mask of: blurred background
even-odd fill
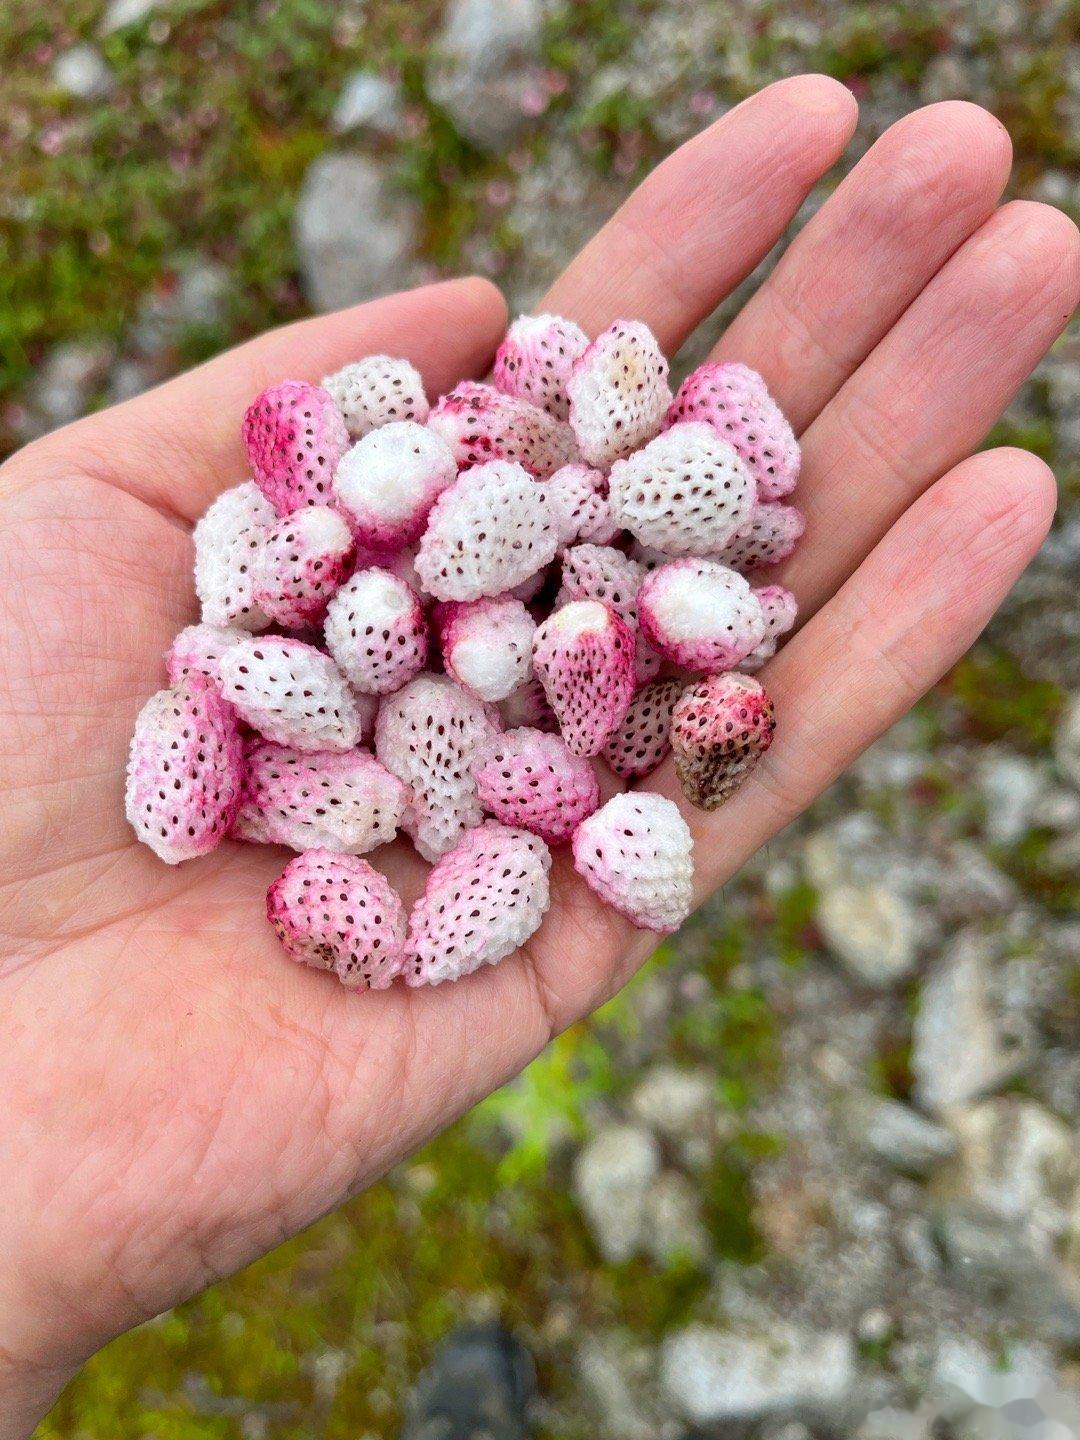
[[[501,1316],[531,1344],[541,1368],[545,1440],[664,1440],[697,1415],[706,1432],[785,1440],[1067,1440],[1076,1433],[1080,1289],[1075,1124],[1080,1113],[1076,892],[1080,811],[1080,671],[1076,582],[1080,557],[1080,336],[1074,330],[1040,369],[992,438],[1032,447],[1058,471],[1063,512],[1041,555],[981,642],[918,711],[752,865],[598,1017],[561,1038],[527,1073],[373,1190],[241,1275],[113,1345],[87,1368],[39,1431],[40,1440],[374,1440],[394,1436],[405,1393],[441,1338],[459,1322]],[[977,99],[1005,120],[1017,149],[1012,192],[1080,209],[1080,8],[1066,0],[911,0],[862,6],[835,0],[336,0],[5,0],[0,15],[0,453],[278,321],[448,272],[482,271],[524,309],[651,164],[760,84],[811,67],[844,79],[863,106],[848,165],[902,112],[947,96]],[[721,1377],[754,1395],[751,1423],[732,1430]],[[724,313],[680,357],[681,369],[703,354]]]

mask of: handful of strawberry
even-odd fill
[[[708,810],[727,800],[772,743],[773,703],[751,673],[765,664],[795,620],[795,599],[780,585],[753,586],[745,576],[790,554],[804,523],[786,499],[798,478],[799,444],[759,375],[741,365],[702,365],[672,397],[666,358],[643,323],[620,320],[591,342],[575,323],[542,314],[516,320],[495,357],[492,385],[466,381],[430,406],[419,374],[406,360],[367,356],[316,385],[288,380],[263,392],[245,414],[242,431],[253,478],[217,497],[195,529],[195,585],[202,617],[178,636],[165,660],[170,686],[151,697],[138,718],[129,761],[126,806],[135,833],[169,865],[208,853],[224,839],[287,846],[299,852],[270,888],[266,912],[286,951],[299,962],[330,970],[351,989],[441,983],[502,959],[537,931],[549,902],[550,845],[570,844],[576,869],[597,894],[639,926],[662,933],[679,927],[692,906],[692,836],[676,804],[635,787],[671,753],[688,802]],[[365,856],[402,830],[433,868],[412,914]],[[602,805],[599,772],[605,764],[630,787]]]

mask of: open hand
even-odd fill
[[[130,730],[174,633],[193,618],[190,526],[218,491],[245,478],[238,430],[244,406],[259,389],[288,375],[312,380],[369,351],[408,355],[433,396],[488,365],[507,318],[500,295],[483,280],[461,280],[397,296],[270,334],[146,395],[49,436],[10,460],[0,479],[0,1069],[0,1440],[25,1435],[81,1360],[109,1338],[250,1261],[365,1185],[530,1061],[551,1036],[607,999],[647,956],[653,942],[594,899],[563,854],[555,862],[552,910],[524,951],[455,985],[357,995],[285,959],[261,912],[285,852],[228,843],[212,856],[170,870],[135,842],[123,818],[123,773]],[[909,115],[879,141],[821,209],[720,340],[715,357],[757,367],[802,437],[804,460],[797,501],[809,520],[802,546],[775,574],[799,598],[800,629],[763,674],[778,715],[777,741],[740,794],[712,815],[688,810],[703,897],[809,803],[967,649],[1044,539],[1055,505],[1054,477],[1034,455],[1004,448],[967,458],[1067,321],[1077,299],[1078,237],[1068,218],[1043,204],[998,204],[1011,156],[1002,125],[972,105],[949,102]],[[620,315],[644,319],[670,354],[769,249],[853,133],[856,103],[844,87],[820,76],[774,84],[733,111],[662,164],[558,280],[542,304],[595,332]],[[424,869],[412,852],[395,846],[384,864],[410,900]],[[669,761],[645,783],[679,801]]]

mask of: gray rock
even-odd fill
[[[890,1408],[884,1408],[870,1413],[855,1433],[854,1440],[929,1440],[933,1433],[934,1412],[906,1411]]]
[[[655,1408],[655,1357],[648,1348],[637,1343],[628,1335],[614,1331],[587,1336],[575,1354],[575,1367],[581,1386],[596,1414],[599,1435],[605,1440],[657,1440],[663,1432],[662,1421]]]
[[[409,279],[409,261],[417,232],[416,207],[406,198],[393,192],[382,170],[373,162],[359,155],[330,152],[314,161],[305,175],[294,220],[295,237],[307,293],[314,306],[323,311],[342,308],[399,287]]]
[[[331,115],[331,128],[341,135],[365,127],[384,134],[396,134],[400,130],[402,111],[399,89],[394,82],[375,72],[360,70],[354,72],[347,78]]]
[[[1054,755],[1056,764],[1062,776],[1071,782],[1076,788],[1080,790],[1080,692],[1071,697],[1059,722],[1054,736]]]
[[[1030,830],[1033,812],[1046,788],[1046,779],[1035,764],[1019,755],[993,754],[986,756],[979,767],[978,782],[986,808],[985,833],[990,840],[1003,845],[1015,844]]]
[[[58,55],[53,66],[53,77],[57,86],[78,99],[87,100],[101,98],[111,92],[115,82],[112,71],[98,50],[87,42],[75,45]]]
[[[989,960],[980,936],[966,931],[923,983],[914,1027],[911,1063],[918,1102],[932,1113],[940,1113],[951,1106],[965,1104],[998,1086],[1019,1072],[1028,1057],[1027,1045],[1003,1023],[990,996]]]
[[[850,1098],[845,1107],[845,1117],[851,1134],[866,1151],[905,1173],[921,1175],[956,1152],[956,1141],[947,1129],[927,1119],[906,1105],[880,1097],[858,1096]]]
[[[145,354],[152,356],[176,343],[186,332],[218,325],[224,320],[230,287],[230,276],[226,267],[214,261],[195,255],[183,255],[175,260],[175,283],[170,287],[152,291],[144,297],[130,335],[135,346]]]
[[[635,1117],[677,1148],[685,1160],[698,1161],[707,1157],[717,1126],[717,1104],[714,1081],[705,1073],[662,1064],[648,1071],[631,1095],[630,1108]]]
[[[854,1351],[850,1336],[839,1332],[807,1331],[784,1325],[762,1335],[737,1334],[696,1324],[665,1339],[661,1355],[662,1384],[683,1419],[702,1425],[761,1420],[786,1415],[810,1418],[838,1413],[850,1399],[856,1380]]]
[[[881,884],[856,885],[839,882],[824,890],[818,899],[817,922],[828,947],[856,978],[877,988],[887,987],[910,973],[917,958],[918,931],[916,918],[910,905],[898,894]]]
[[[147,17],[163,4],[163,0],[110,0],[99,26],[99,34],[106,36],[124,27],[135,24]]]
[[[660,1150],[655,1138],[648,1130],[628,1125],[613,1125],[599,1132],[576,1157],[573,1169],[575,1193],[603,1257],[610,1263],[621,1263],[638,1251],[644,1239],[647,1194],[660,1172]]]
[[[537,54],[543,15],[541,0],[453,0],[441,34],[434,45],[436,58],[427,75],[428,90],[433,99],[448,112],[463,135],[482,148],[497,149],[516,137],[529,122],[522,103],[524,85]]]
[[[77,341],[58,345],[49,351],[30,387],[29,398],[32,413],[33,433],[41,433],[80,418],[85,412],[92,396],[105,379],[113,353],[110,346]]]
[[[700,1265],[706,1262],[710,1249],[710,1239],[703,1221],[698,1193],[686,1177],[678,1171],[664,1171],[651,1185],[645,1197],[643,1249],[661,1265],[687,1261]]]

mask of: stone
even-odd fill
[[[453,0],[442,30],[434,45],[435,59],[427,74],[427,89],[433,100],[446,110],[462,134],[480,148],[496,150],[513,140],[530,122],[523,100],[531,69],[536,63],[544,11],[540,0]]]
[[[629,1107],[635,1117],[677,1148],[684,1159],[694,1162],[706,1159],[716,1134],[718,1110],[714,1080],[703,1072],[686,1070],[670,1064],[658,1064],[647,1072],[631,1095]]]
[[[989,754],[983,760],[978,769],[978,783],[986,810],[984,828],[987,838],[997,844],[1012,845],[1024,837],[1031,828],[1033,812],[1046,789],[1046,778],[1035,764],[1022,756],[1011,754]]]
[[[391,80],[375,72],[358,69],[347,78],[331,115],[331,127],[338,135],[364,128],[388,135],[399,134],[402,124],[402,108],[398,86]]]
[[[904,1104],[880,1096],[853,1096],[844,1107],[848,1131],[862,1148],[901,1172],[916,1175],[924,1174],[936,1165],[955,1154],[958,1144],[948,1129],[935,1123]]]
[[[982,938],[975,932],[962,932],[954,947],[943,957],[921,986],[918,1011],[913,1024],[911,1066],[915,1079],[915,1097],[922,1107],[937,1115],[954,1105],[963,1105],[997,1087],[1020,1072],[1029,1056],[1029,1048],[1018,1031],[1012,1034],[993,1004],[990,993],[989,959]]]
[[[139,23],[161,6],[164,0],[110,0],[99,26],[99,34],[106,36],[122,28]]]
[[[35,431],[39,433],[76,420],[84,414],[95,391],[104,383],[113,354],[111,347],[101,344],[71,342],[58,345],[48,352],[30,387],[30,405],[35,414]]]
[[[80,43],[58,54],[53,66],[53,79],[57,86],[76,98],[83,100],[99,99],[110,93],[115,83],[113,73],[101,54],[95,47],[87,43]]]
[[[680,1264],[703,1265],[708,1259],[710,1248],[709,1234],[703,1222],[698,1192],[683,1173],[669,1170],[660,1174],[650,1187],[645,1197],[643,1237],[643,1248],[661,1266]]]
[[[781,1416],[806,1418],[834,1416],[849,1401],[856,1382],[854,1349],[850,1336],[836,1331],[799,1329],[785,1324],[759,1335],[730,1332],[698,1324],[667,1337],[661,1349],[662,1386],[683,1419],[702,1425],[759,1421]]]
[[[629,1125],[611,1125],[597,1134],[577,1155],[573,1169],[575,1193],[601,1253],[608,1263],[623,1263],[642,1247],[646,1219],[646,1197],[660,1170],[660,1151],[656,1138],[646,1129]]]
[[[635,1342],[632,1336],[615,1330],[588,1335],[578,1348],[575,1357],[575,1368],[583,1391],[596,1413],[599,1436],[604,1440],[657,1440],[664,1433],[662,1421],[655,1408],[655,1357],[648,1348]]]
[[[870,1412],[855,1433],[854,1440],[932,1440],[934,1416],[932,1412],[906,1411],[888,1407]]]
[[[1056,727],[1053,746],[1055,762],[1061,775],[1075,787],[1080,790],[1080,692],[1070,698]]]
[[[410,279],[410,261],[417,233],[416,205],[393,190],[379,165],[360,155],[330,151],[311,163],[303,181],[294,219],[294,230],[306,292],[314,307],[321,311],[339,309],[402,287]]]
[[[917,959],[918,929],[913,909],[900,895],[881,884],[856,885],[839,882],[824,890],[819,897],[816,922],[830,950],[857,979],[876,988],[886,988],[910,973]]]
[[[1000,1408],[1016,1401],[1035,1398],[1054,1381],[1053,1368],[1043,1350],[1031,1345],[1012,1345],[1004,1361],[1000,1353],[993,1354],[969,1336],[947,1335],[939,1345],[934,1361],[932,1382],[936,1400],[940,1400],[945,1416],[956,1416],[972,1405]]]

